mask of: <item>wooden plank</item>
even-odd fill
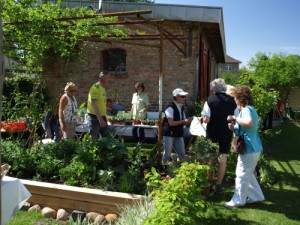
[[[39,204],[42,208],[45,207],[49,207],[54,209],[55,210],[61,209],[65,209],[66,211],[71,212],[74,210],[79,210],[87,212],[96,212],[105,215],[109,213],[119,213],[119,211],[117,205],[113,205],[97,204],[89,202],[83,201],[70,200],[70,199],[57,198],[49,196],[38,195],[34,195],[27,201],[32,205]]]
[[[37,204],[43,206],[47,206],[56,209],[62,208],[70,210],[75,210],[73,209],[81,210],[89,212],[90,211],[96,212],[104,214],[115,212],[118,212],[118,205],[124,204],[128,205],[136,201],[143,201],[145,196],[126,193],[104,191],[96,189],[93,189],[78,187],[56,184],[35,181],[25,180],[20,180],[26,187],[30,192],[33,196],[28,200],[32,205]]]

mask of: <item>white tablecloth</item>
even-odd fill
[[[22,183],[19,179],[11,177],[5,176],[4,176],[1,183],[2,195],[2,218],[1,225],[2,225],[6,224],[9,219],[18,211],[29,198],[31,195],[30,193]]]

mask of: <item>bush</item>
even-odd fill
[[[201,219],[205,214],[208,204],[204,199],[204,198],[201,194],[202,188],[207,186],[207,174],[208,166],[200,165],[198,162],[192,163],[183,162],[181,166],[175,173],[175,177],[167,181],[162,179],[153,167],[150,173],[145,176],[148,180],[147,185],[155,189],[150,194],[154,197],[155,205],[155,212],[148,217],[143,223],[144,225],[161,224],[167,225],[176,224],[181,224],[192,225],[201,224]]]
[[[8,141],[2,141],[2,153],[1,151],[2,157],[2,162],[7,163],[11,165],[10,172],[8,172],[14,176],[21,178],[27,178],[32,177],[35,173],[36,162],[32,156],[25,147],[25,146],[22,142]]]
[[[300,112],[294,112],[294,120],[299,121],[300,121]]]

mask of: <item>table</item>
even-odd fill
[[[141,125],[130,125],[120,124],[114,123],[116,124],[108,124],[109,127],[111,132],[112,132],[113,137],[117,136],[121,137],[124,136],[131,137],[132,135],[132,129],[135,127],[144,128],[145,130],[145,137],[148,138],[152,138],[156,139],[157,137],[157,126],[145,125],[139,124]],[[75,130],[77,138],[83,136],[81,135],[88,132],[88,126],[86,123],[82,123],[82,124],[77,125]]]
[[[7,176],[4,176],[1,182],[2,198],[2,218],[1,225],[2,225],[6,224],[9,219],[18,211],[29,198],[31,195],[30,193],[19,179]]]

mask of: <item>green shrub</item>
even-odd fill
[[[177,224],[193,225],[200,224],[208,205],[201,193],[203,187],[207,186],[207,174],[208,166],[198,164],[198,162],[192,163],[183,162],[181,166],[175,173],[175,177],[167,181],[165,180],[161,180],[160,176],[153,167],[150,173],[146,175],[148,180],[147,185],[155,189],[150,193],[154,198],[156,211],[146,219],[143,223],[145,225],[162,224],[166,225]]]
[[[294,112],[294,118],[296,121],[300,121],[300,112]]]
[[[63,168],[69,164],[74,156],[76,152],[79,147],[79,142],[68,140],[64,140],[58,143],[40,144],[35,144],[32,148],[31,146],[30,152],[36,163],[36,170],[37,176],[42,177],[46,179],[57,178],[59,175],[59,170]]]
[[[259,175],[258,179],[261,185],[267,187],[272,187],[278,180],[278,174],[276,169],[264,155],[261,155],[257,165],[259,170]]]
[[[203,164],[207,164],[212,158],[216,158],[219,154],[219,149],[218,145],[212,142],[212,141],[201,136],[202,137],[196,137],[196,138],[195,142],[190,145],[189,149],[188,149],[191,156],[192,156],[192,160],[195,160]]]
[[[7,163],[11,166],[10,171],[9,173],[13,175],[14,176],[21,178],[25,178],[32,177],[35,173],[36,162],[32,156],[25,147],[25,146],[22,142],[10,141],[2,141],[2,149],[1,153],[2,157],[2,161],[3,163]]]

